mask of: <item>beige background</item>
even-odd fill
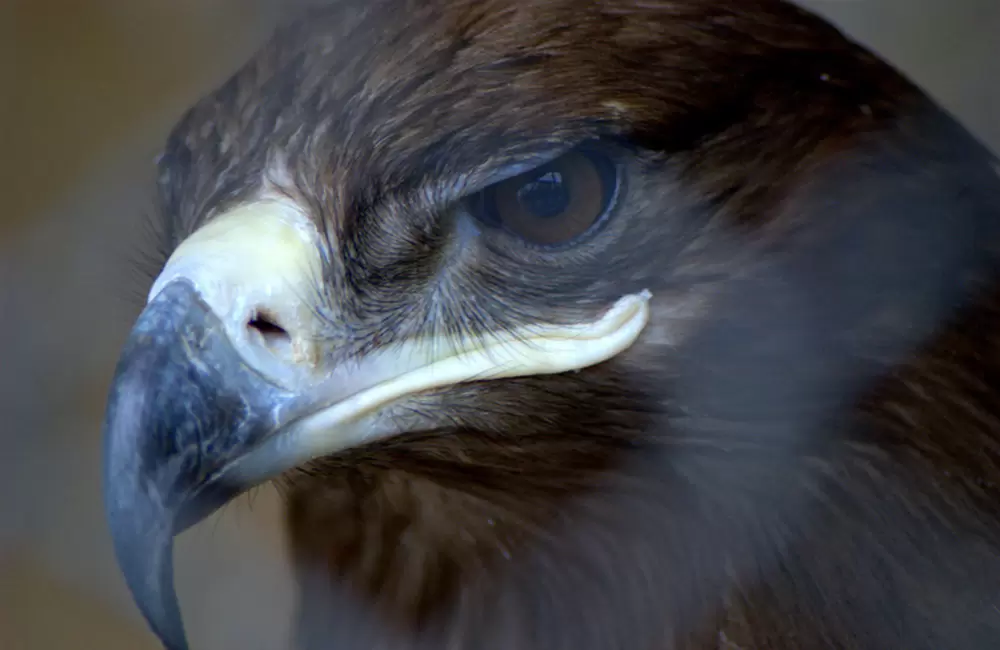
[[[0,0],[0,379],[0,440],[5,451],[0,469],[0,650],[156,648],[129,600],[114,565],[104,525],[99,489],[99,422],[116,353],[141,302],[147,281],[132,268],[133,246],[142,239],[150,200],[148,183],[153,157],[173,119],[195,98],[221,80],[252,50],[287,5],[273,0]],[[995,149],[1000,150],[1000,11],[998,0],[814,0],[805,3],[828,15],[911,75]],[[246,498],[184,536],[178,552],[178,584],[194,648],[251,650],[283,647],[292,592],[282,564],[275,495],[261,490],[252,506]]]

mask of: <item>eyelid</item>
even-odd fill
[[[552,150],[532,156],[520,162],[508,165],[487,176],[483,188],[500,183],[509,179],[531,171],[551,162],[566,154],[574,148],[574,146],[565,146],[558,149]]]
[[[488,170],[474,182],[456,184],[450,200],[464,200],[492,186],[540,167],[557,159],[577,147],[579,143],[574,143],[551,148],[525,157],[515,163],[508,164],[492,170]]]
[[[461,197],[468,197],[491,186],[541,167],[575,150],[583,152],[596,151],[602,152],[613,160],[619,157],[612,152],[621,147],[617,139],[591,138],[553,147],[524,158],[519,162],[503,166],[495,171],[489,173],[479,182],[466,186]]]

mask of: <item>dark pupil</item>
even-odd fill
[[[516,192],[518,201],[524,210],[533,216],[544,219],[559,216],[566,210],[570,202],[570,194],[569,189],[563,180],[563,175],[557,171],[545,171],[534,179],[523,184]]]

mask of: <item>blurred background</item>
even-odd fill
[[[100,501],[100,424],[105,396],[119,348],[143,302],[148,280],[135,269],[135,247],[148,239],[153,162],[169,128],[186,107],[229,75],[295,4],[289,0],[0,0],[0,208],[0,439],[5,453],[0,456],[0,650],[158,648],[132,605],[114,563]],[[178,588],[193,648],[250,650],[285,648],[293,593],[284,563],[276,495],[266,490],[232,505],[181,538],[177,558]],[[997,0],[812,0],[801,3],[825,15],[908,74],[996,151],[1000,149],[1000,4]]]

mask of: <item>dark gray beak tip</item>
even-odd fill
[[[172,556],[175,515],[164,502],[162,489],[140,471],[134,438],[118,430],[129,425],[137,414],[127,412],[135,400],[121,399],[120,391],[130,382],[116,381],[107,409],[108,414],[104,429],[104,464],[103,493],[107,518],[117,560],[133,599],[153,631],[168,650],[188,650],[182,620],[174,589]]]
[[[125,521],[109,512],[114,537],[116,556],[134,600],[152,630],[161,641],[167,650],[187,650],[186,637],[173,581],[172,534],[169,530],[147,530],[143,533],[118,533],[122,527],[132,528],[137,521]],[[136,540],[130,544],[119,541],[127,539]]]

